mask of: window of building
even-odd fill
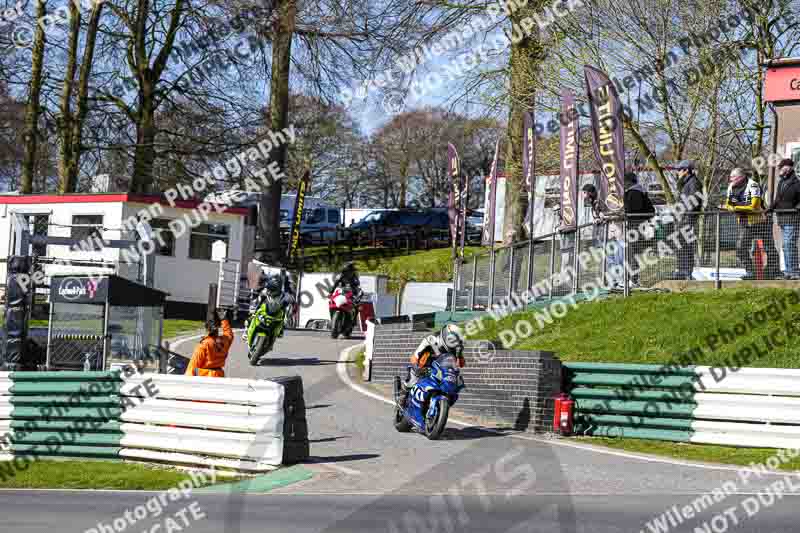
[[[331,209],[329,210],[328,211],[328,222],[330,223],[339,224],[341,223],[340,214],[339,210],[335,209]]]
[[[192,230],[190,241],[189,259],[211,260],[212,256],[212,247],[213,243],[220,240],[225,242],[228,247],[230,242],[229,231],[229,226],[221,224],[201,224]]]
[[[80,241],[84,241],[95,235],[102,238],[103,215],[73,215],[72,219],[71,238]]]
[[[155,233],[156,255],[174,257],[175,255],[175,236],[173,232],[169,227],[170,220],[166,219],[154,219],[148,222]]]

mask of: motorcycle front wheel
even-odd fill
[[[344,317],[342,312],[336,311],[333,318],[332,323],[331,332],[331,336],[333,339],[337,339],[342,330]]]
[[[438,404],[437,415],[432,418],[426,416],[425,423],[425,434],[429,440],[438,440],[444,431],[447,421],[450,407],[448,398],[445,396],[437,396],[431,400],[439,403]]]
[[[261,357],[265,352],[268,345],[269,340],[267,335],[259,335],[256,339],[253,345],[249,351],[249,361],[251,366],[256,366],[258,362]]]
[[[355,318],[351,316],[352,317],[348,317],[347,322],[343,327],[343,335],[347,338],[349,339],[355,326]]]

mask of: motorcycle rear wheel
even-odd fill
[[[411,424],[405,416],[399,406],[400,397],[402,393],[401,380],[400,376],[395,376],[394,385],[394,396],[396,404],[394,418],[394,427],[399,432],[409,432],[413,428]]]
[[[249,356],[249,361],[251,366],[257,366],[260,359],[264,354],[269,343],[269,339],[267,335],[258,336],[253,346],[250,348],[248,356]]]
[[[444,431],[447,421],[450,407],[448,398],[445,396],[438,396],[431,400],[439,403],[438,407],[437,416],[432,420],[428,419],[426,415],[425,424],[425,434],[429,440],[438,440]]]

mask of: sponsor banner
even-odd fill
[[[460,192],[460,164],[457,151],[454,145],[448,143],[448,174],[450,191],[449,192],[448,212],[449,216],[451,237],[454,249],[458,241]]]
[[[623,110],[616,89],[605,73],[591,66],[584,66],[588,94],[592,128],[593,146],[596,159],[601,168],[601,178],[598,191],[601,208],[611,214],[621,214],[624,210],[624,180],[625,166],[624,131],[622,119]]]
[[[460,201],[461,199],[460,208],[460,229],[461,233],[460,244],[460,256],[463,260],[466,240],[466,223],[468,206],[469,192],[469,180],[466,175],[462,175]]]
[[[493,161],[487,185],[487,190],[489,195],[487,208],[484,217],[483,235],[482,244],[485,246],[495,243],[495,218],[497,192],[498,162],[500,142],[498,138],[496,145]]]
[[[298,185],[294,214],[294,219],[292,223],[287,254],[287,258],[291,260],[295,254],[299,245],[299,237],[302,220],[304,203],[304,198],[307,191],[310,179],[310,170],[306,170]]]
[[[51,278],[51,301],[61,303],[92,304],[102,305],[106,302],[108,295],[108,287],[109,279],[105,277],[98,278],[86,277],[64,276],[66,277],[55,277]]]
[[[532,112],[525,112],[523,116],[523,157],[522,161],[523,181],[528,197],[528,205],[526,229],[531,237],[531,229],[533,222],[533,209],[535,186],[534,180],[535,154],[535,145],[534,120]]]
[[[575,99],[573,93],[566,88],[562,93],[560,144],[560,176],[561,180],[560,207],[561,224],[560,231],[567,232],[575,231],[577,227],[577,193],[578,171],[578,136],[579,118],[575,106]]]

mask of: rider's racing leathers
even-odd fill
[[[260,287],[256,297],[251,300],[248,314],[248,318],[245,323],[243,338],[247,339],[247,333],[251,318],[264,302],[267,302],[267,311],[269,315],[274,315],[282,309],[288,314],[295,303],[295,293],[291,282],[287,276],[282,293],[278,296],[271,296],[264,286]],[[281,327],[278,333],[278,337],[283,337],[283,327]]]
[[[440,335],[429,335],[424,338],[411,357],[410,360],[413,366],[409,369],[409,373],[406,380],[402,383],[403,387],[403,396],[400,403],[404,405],[410,391],[418,381],[420,376],[420,371],[430,366],[432,361],[443,355],[451,354],[456,356],[460,367],[464,367],[465,361],[463,354],[463,345],[452,348],[443,343]]]

